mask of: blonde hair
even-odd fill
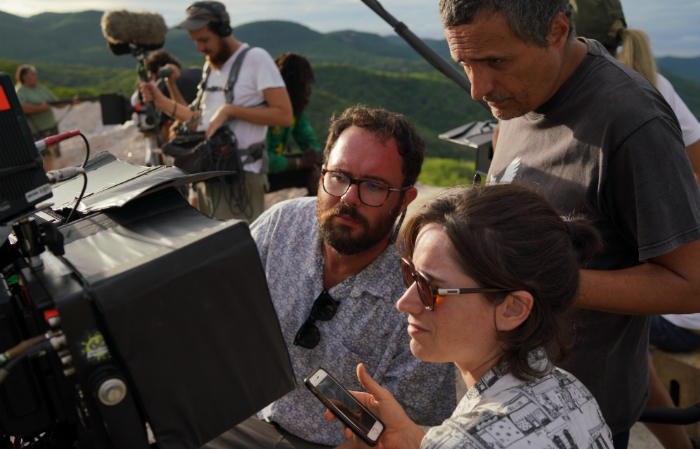
[[[651,49],[650,39],[644,31],[636,29],[625,29],[622,33],[622,49],[616,57],[619,61],[635,70],[644,76],[657,86],[657,67]]]

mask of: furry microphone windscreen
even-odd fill
[[[104,13],[101,20],[101,25],[103,34],[107,40],[110,49],[115,55],[129,53],[128,44],[132,42],[148,50],[156,49],[162,47],[168,32],[168,28],[162,16],[157,13],[143,12],[131,12],[124,10],[115,10]]]

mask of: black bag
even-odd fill
[[[242,165],[237,149],[237,139],[229,127],[223,125],[210,139],[206,138],[204,133],[197,133],[177,136],[170,141],[164,144],[161,150],[165,154],[174,158],[174,165],[190,174],[213,171],[226,171],[235,172],[234,178],[239,178],[243,176]],[[228,185],[234,181],[226,176]],[[220,178],[213,178],[214,181]]]

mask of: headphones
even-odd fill
[[[196,2],[188,6],[187,10],[194,7],[200,7],[204,8],[208,10],[218,18],[218,21],[208,23],[212,24],[211,28],[214,33],[221,37],[226,37],[232,34],[232,30],[229,22],[222,21],[222,16],[220,12],[210,5],[206,3],[202,2]]]

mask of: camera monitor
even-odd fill
[[[0,72],[0,223],[8,220],[51,196],[51,189],[44,173],[42,159],[35,147],[30,130],[10,77],[7,73]]]

